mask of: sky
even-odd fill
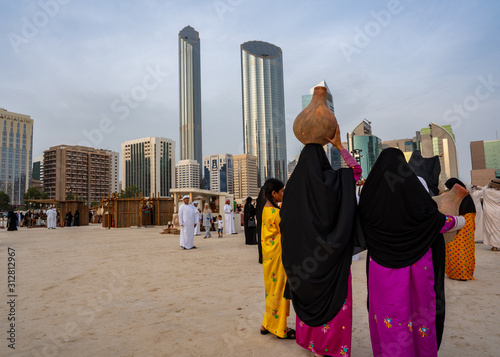
[[[314,1],[209,0],[155,1],[40,0],[34,1],[2,0],[0,4],[0,107],[9,111],[29,115],[34,119],[33,159],[52,146],[82,144],[119,151],[123,141],[152,136],[162,136],[176,141],[176,159],[179,159],[179,110],[178,33],[188,24],[198,30],[201,41],[201,62],[203,155],[243,153],[243,134],[240,44],[257,39],[279,46],[283,54],[288,162],[300,153],[301,145],[292,133],[293,121],[301,110],[301,97],[320,81],[325,80],[334,98],[335,112],[343,137],[365,118],[371,122],[373,134],[384,140],[411,138],[417,131],[433,122],[439,125],[451,124],[457,141],[460,179],[470,181],[470,141],[497,140],[500,124],[500,2],[464,0],[444,1],[418,0],[349,2],[336,0]]]

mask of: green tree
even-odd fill
[[[69,200],[74,200],[75,198],[74,194],[71,192],[70,192],[66,194],[66,198],[64,199]]]
[[[26,192],[24,195],[24,200],[26,201],[32,199],[42,199],[42,192],[36,187],[30,187]],[[45,196],[47,195],[44,192]]]
[[[10,210],[11,208],[10,199],[9,195],[2,191],[0,191],[0,210]]]
[[[129,185],[131,186],[126,187],[124,192],[123,189],[119,195],[120,198],[130,198],[141,195],[140,194],[140,190],[138,186],[134,185]]]

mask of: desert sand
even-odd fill
[[[243,234],[207,239],[198,236],[194,239],[198,249],[187,251],[179,248],[179,236],[159,234],[162,228],[103,229],[98,224],[85,227],[73,227],[50,230],[42,228],[21,228],[16,232],[0,231],[1,298],[3,302],[0,306],[0,356],[313,356],[308,352],[297,346],[293,340],[279,340],[272,335],[261,336],[259,330],[265,306],[262,267],[258,264],[257,247],[245,245]],[[438,356],[498,356],[500,284],[500,253],[491,252],[487,246],[476,244],[476,280],[464,282],[446,279],[447,312],[443,342]],[[352,263],[354,311],[352,357],[372,356],[371,351],[366,308],[366,253],[361,253],[361,260]],[[14,253],[16,274],[14,293],[8,291],[7,270],[9,253]],[[15,350],[9,348],[10,312],[14,298]],[[295,327],[295,315],[292,308],[288,326]]]

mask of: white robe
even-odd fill
[[[225,217],[225,234],[235,234],[236,232],[234,226],[234,217],[231,206],[227,203],[224,207]]]
[[[50,209],[46,212],[47,216],[47,228],[50,229],[56,229],[57,225],[57,213],[55,209]]]
[[[484,244],[495,247],[500,248],[500,191],[492,188],[485,187],[482,191],[483,197],[483,215],[484,233],[483,240]]]
[[[179,221],[179,225],[181,226],[180,235],[180,246],[190,250],[194,245],[194,235],[195,213],[192,205],[183,204],[179,209],[178,215]]]
[[[485,235],[482,202],[483,194],[482,189],[472,189],[470,194],[472,198],[475,205],[476,210],[475,223],[475,233],[474,237],[476,242],[483,242]]]
[[[200,235],[200,225],[201,227],[200,220],[200,212],[198,208],[193,206],[193,207],[195,211],[195,223],[197,224],[194,231],[195,235]]]

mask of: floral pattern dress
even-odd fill
[[[287,319],[290,309],[290,300],[283,297],[286,284],[286,274],[282,264],[281,249],[281,235],[279,229],[280,217],[278,208],[270,207],[264,207],[262,215],[262,239],[263,267],[265,291],[265,298],[266,308],[262,325],[270,332],[281,338],[286,337],[287,329]]]

